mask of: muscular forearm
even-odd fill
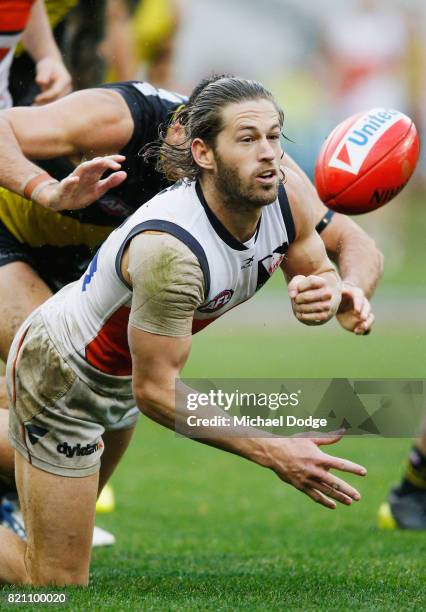
[[[374,241],[366,236],[351,237],[342,242],[340,250],[336,252],[335,262],[338,267],[343,281],[354,285],[361,288],[369,299],[372,296],[383,272],[383,257],[380,251],[376,247]]]
[[[223,426],[205,426],[201,424],[189,425],[187,420],[189,416],[194,416],[200,419],[212,419],[213,417],[230,418],[228,413],[215,405],[199,406],[196,411],[188,411],[187,406],[188,393],[197,394],[197,392],[178,381],[176,389],[155,385],[150,389],[148,385],[143,389],[135,389],[134,393],[139,409],[148,417],[161,425],[197,441],[240,456],[265,467],[270,467],[268,439],[263,437],[265,433],[251,427]]]
[[[369,299],[372,296],[383,272],[383,256],[372,239],[358,226],[349,219],[336,214],[328,227],[322,232],[321,236],[325,244],[328,254],[338,267],[342,280],[361,288]]]
[[[0,185],[16,193],[23,195],[22,186],[30,176],[43,173],[43,170],[24,156],[17,140],[10,122],[7,117],[8,110],[0,114],[0,141],[2,144],[0,151]]]
[[[348,505],[360,499],[358,491],[343,481],[328,472],[331,467],[361,475],[367,473],[363,467],[348,461],[322,453],[317,446],[322,443],[329,444],[339,441],[340,435],[330,436],[322,439],[302,438],[281,438],[276,436],[264,437],[264,433],[253,428],[223,428],[219,427],[201,428],[191,428],[191,432],[186,434],[188,427],[185,422],[188,416],[185,399],[189,390],[177,387],[177,401],[175,406],[175,391],[170,379],[168,389],[162,390],[153,384],[151,391],[134,388],[134,394],[143,412],[152,419],[164,425],[196,440],[245,458],[275,472],[280,479],[290,484],[324,506],[333,509],[337,506],[335,501]],[[196,413],[199,418],[209,418],[226,414],[215,406],[197,407]]]

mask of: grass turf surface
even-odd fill
[[[117,512],[100,517],[97,523],[114,532],[119,543],[111,549],[94,550],[89,589],[65,589],[71,609],[207,610],[359,609],[378,610],[423,609],[426,604],[426,533],[380,532],[375,527],[376,512],[390,485],[398,480],[410,440],[348,439],[327,450],[362,463],[370,470],[367,479],[347,478],[360,489],[364,500],[350,508],[340,507],[333,512],[322,508],[278,480],[275,475],[241,459],[181,438],[143,418],[131,447],[113,479],[117,498]],[[193,377],[339,377],[424,377],[426,336],[414,331],[379,330],[367,338],[356,338],[335,329],[302,329],[299,335],[277,331],[228,330],[215,332],[213,328],[197,336],[185,375]],[[16,589],[6,588],[3,597]]]

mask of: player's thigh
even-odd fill
[[[27,534],[27,545],[25,557],[26,572],[29,582],[36,585],[57,584],[76,584],[85,585],[88,581],[92,538],[95,516],[95,508],[98,485],[98,473],[83,477],[68,477],[50,473],[33,466],[20,454],[16,452],[16,481]]]
[[[105,431],[102,437],[104,444],[104,451],[101,458],[101,465],[99,481],[99,493],[108,481],[125,452],[130,442],[136,426],[132,426],[132,427],[115,431]]]
[[[52,292],[40,277],[27,263],[16,261],[0,267],[0,358],[5,362],[7,357],[14,335],[27,316],[51,296]]]

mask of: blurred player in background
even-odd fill
[[[323,33],[323,46],[325,57],[327,88],[334,112],[341,121],[355,112],[382,105],[411,113],[409,89],[411,40],[409,25],[404,11],[377,0],[358,0],[345,10],[328,17]]]
[[[10,71],[9,87],[12,97],[14,106],[28,105],[32,104],[36,96],[41,92],[35,80],[35,65],[31,56],[21,43],[17,45]],[[53,36],[58,47],[64,58],[66,19],[70,12],[77,4],[79,0],[44,0],[45,9]],[[63,60],[67,64],[66,59]]]
[[[169,88],[173,87],[171,75],[174,50],[176,37],[182,17],[182,3],[178,0],[107,0],[105,40],[102,44],[102,50],[107,62],[109,74],[109,80],[118,81],[140,78],[142,69],[144,78],[155,86]]]
[[[171,176],[184,178],[140,208],[112,234],[96,255],[84,276],[48,300],[24,325],[16,336],[8,363],[8,386],[11,402],[11,438],[15,447],[17,481],[28,534],[27,545],[9,531],[0,529],[0,582],[19,584],[88,584],[91,543],[96,493],[116,467],[130,441],[138,410],[170,429],[185,421],[186,413],[175,399],[175,381],[189,356],[192,335],[256,293],[279,266],[284,271],[295,317],[309,326],[325,323],[336,313],[341,297],[341,282],[315,229],[311,198],[315,196],[298,173],[288,169],[282,186],[280,134],[284,115],[272,96],[260,83],[229,77],[216,80],[202,89],[186,113],[185,131],[175,143],[163,140],[157,166]],[[337,502],[347,505],[360,499],[358,491],[328,470],[332,468],[364,476],[364,467],[320,451],[318,445],[336,443],[342,436],[330,435],[322,438],[257,438],[258,430],[250,429],[245,437],[234,437],[221,427],[211,430],[204,442],[264,466],[323,506],[334,510]],[[226,291],[231,298],[213,309],[208,306]],[[42,363],[38,358],[42,345],[46,356]],[[205,413],[217,415],[217,409],[211,405]]]
[[[104,81],[104,74],[105,66],[100,54],[96,50],[103,36],[105,4],[104,0],[45,0],[45,6],[50,25],[57,44],[62,53],[65,62],[71,74],[73,83],[73,89],[80,89],[95,86]],[[10,89],[15,105],[31,105],[38,92],[37,87],[34,83],[35,66],[31,58],[19,44],[11,69]]]
[[[16,46],[20,40],[33,60],[35,68],[33,77],[39,88],[39,92],[34,99],[34,103],[39,105],[47,103],[70,92],[71,88],[71,78],[63,62],[61,54],[55,42],[48,20],[43,0],[0,0],[0,110],[12,106],[12,98],[8,90],[9,74]]]
[[[156,170],[156,161],[145,162],[139,153],[148,142],[156,141],[161,124],[172,141],[178,137],[182,128],[176,113],[187,102],[186,98],[164,90],[158,90],[143,81],[112,85],[75,93],[45,108],[22,108],[9,111],[0,116],[0,138],[7,145],[0,154],[0,183],[16,193],[0,190],[0,289],[1,301],[0,354],[6,359],[15,332],[25,318],[54,292],[70,282],[79,278],[90,260],[92,249],[96,249],[114,228],[121,224],[134,210],[170,183]],[[370,329],[374,319],[369,301],[382,271],[382,258],[372,239],[350,219],[340,214],[331,214],[319,200],[314,188],[306,176],[288,156],[284,156],[282,165],[298,174],[314,208],[314,218],[329,253],[339,267],[344,282],[342,303],[337,316],[341,325],[351,332],[362,334]],[[9,474],[13,476],[13,454],[6,438],[8,414],[0,412],[4,422],[0,427],[0,462]],[[47,174],[27,158],[44,159],[43,168],[50,171],[51,158],[65,156],[61,161],[63,175]],[[74,167],[79,159],[117,153],[126,157],[97,158]],[[206,85],[217,76],[200,83],[189,100],[189,107]],[[123,171],[99,181],[105,170],[119,170],[120,164]],[[3,407],[7,404],[3,385]]]
[[[403,477],[399,485],[391,489],[388,500],[381,505],[378,512],[378,526],[383,529],[400,529],[426,530],[426,417],[425,417],[418,437],[409,455]]]
[[[83,89],[96,86],[105,81],[105,63],[99,50],[99,46],[103,38],[105,25],[105,14],[106,0],[79,0],[76,7],[71,11],[66,21],[63,52],[73,77],[74,89]],[[53,2],[57,0],[49,0]]]

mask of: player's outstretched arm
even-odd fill
[[[27,197],[33,197],[41,205],[55,209],[60,207],[57,200],[62,194],[60,189],[57,194],[58,184],[29,159],[47,159],[62,156],[74,158],[102,156],[116,153],[127,143],[133,133],[134,125],[128,106],[122,97],[115,91],[99,89],[93,89],[73,93],[55,102],[39,107],[19,107],[0,112],[0,140],[2,144],[0,152],[0,185]],[[92,171],[94,166],[86,165],[83,169],[64,179],[62,187],[68,189],[82,178],[81,172]],[[95,162],[96,169],[106,163],[105,169],[117,170],[117,159],[111,162]],[[89,204],[82,199],[78,207]],[[95,200],[98,193],[92,193],[91,197]]]
[[[287,173],[286,188],[295,224],[296,235],[294,242],[290,245],[286,258],[281,266],[288,281],[288,292],[292,302],[293,311],[298,320],[307,325],[316,325],[325,323],[336,314],[341,298],[341,284],[340,279],[327,256],[324,245],[315,230],[312,211],[306,201],[307,194],[304,189],[304,185],[297,174],[289,170]]]
[[[186,420],[188,414],[184,400],[187,392],[177,380],[190,352],[192,319],[195,308],[203,299],[203,282],[200,267],[192,253],[172,237],[160,234],[144,234],[133,239],[123,259],[122,272],[128,282],[133,285],[132,307],[129,322],[129,343],[132,356],[134,396],[141,411],[150,418],[164,426],[182,432],[187,431]],[[191,435],[204,443],[243,457],[275,472],[279,478],[300,490],[317,502],[334,510],[337,502],[347,505],[360,499],[358,491],[330,472],[332,468],[360,475],[367,473],[363,467],[347,460],[325,454],[319,448],[319,444],[332,444],[340,439],[340,434],[324,438],[266,438],[259,436],[259,430],[245,428],[240,437],[231,436],[228,428],[192,428]],[[201,407],[198,417],[223,416],[223,412],[216,405]]]

